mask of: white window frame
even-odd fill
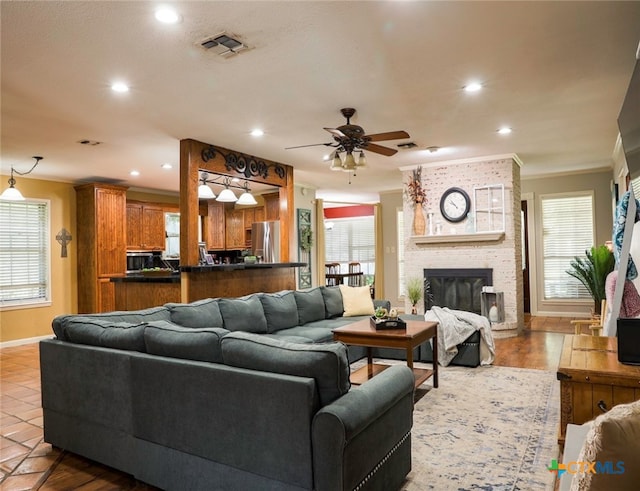
[[[24,201],[14,202],[0,201],[0,206],[5,203],[11,205],[12,203],[45,205],[45,214],[44,223],[42,228],[44,235],[43,241],[45,245],[45,252],[44,250],[46,269],[46,277],[45,294],[43,298],[34,298],[0,301],[0,311],[40,307],[46,307],[51,305],[51,271],[52,267],[51,262],[51,204],[50,200],[42,199],[30,199],[28,198]],[[8,232],[4,230],[0,230],[0,234],[7,234]]]
[[[404,300],[405,296],[405,283],[406,279],[405,262],[405,248],[404,211],[402,207],[398,207],[396,210],[397,234],[397,241],[396,248],[397,252],[398,290],[398,300]]]
[[[539,199],[540,223],[540,251],[539,274],[541,280],[538,284],[539,289],[538,294],[541,302],[547,304],[572,304],[576,305],[593,303],[593,300],[587,294],[581,298],[577,297],[547,297],[545,293],[545,285],[546,281],[545,274],[545,235],[544,228],[545,218],[543,212],[543,204],[545,199],[559,199],[577,197],[589,197],[591,201],[591,213],[592,235],[590,244],[584,246],[581,251],[576,251],[576,255],[583,255],[585,250],[595,245],[596,237],[595,204],[595,195],[593,190],[592,190],[565,193],[557,193],[540,195]],[[567,274],[568,278],[572,277]],[[579,283],[577,279],[575,283]]]

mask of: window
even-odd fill
[[[402,298],[405,294],[405,281],[404,242],[404,213],[402,208],[397,209],[397,247],[396,245],[398,264],[398,296]]]
[[[630,181],[630,187],[633,188],[635,198],[638,199],[640,198],[640,176]]]
[[[180,249],[180,213],[165,213],[165,237],[166,235],[165,254],[166,257],[179,257]]]
[[[541,196],[543,231],[543,269],[544,299],[587,299],[591,298],[586,288],[576,279],[566,273],[570,266],[570,261],[576,256],[584,256],[586,251],[594,245],[593,192],[569,194]]]
[[[331,221],[333,225],[325,231],[325,254],[326,262],[337,262],[343,264],[342,271],[347,273],[347,264],[352,261],[361,263],[361,269],[365,276],[375,275],[375,225],[373,216],[360,217],[333,219]]]
[[[50,302],[49,257],[49,203],[45,201],[27,200],[15,202],[0,200],[0,307],[6,307]]]

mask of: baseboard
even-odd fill
[[[0,349],[30,344],[36,343],[42,340],[46,339],[50,339],[54,337],[53,335],[47,335],[45,336],[41,336],[21,339],[3,342],[0,342]]]

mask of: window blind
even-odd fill
[[[544,295],[545,299],[591,299],[589,292],[581,283],[566,272],[570,267],[571,260],[576,256],[583,256],[594,244],[593,207],[593,195],[590,193],[577,195],[550,197],[541,197],[543,230],[543,255]]]
[[[49,300],[49,228],[48,203],[36,201],[0,201],[0,306],[4,306],[28,303],[37,303]]]
[[[336,262],[346,264],[352,261],[360,262],[362,272],[366,275],[375,274],[375,247],[374,216],[333,219],[333,228],[325,230],[325,252],[326,262]]]

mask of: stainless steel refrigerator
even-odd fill
[[[280,236],[279,229],[280,223],[277,221],[266,221],[264,222],[254,222],[252,225],[251,241],[252,245],[252,254],[260,258],[261,261],[271,263],[280,261]]]

